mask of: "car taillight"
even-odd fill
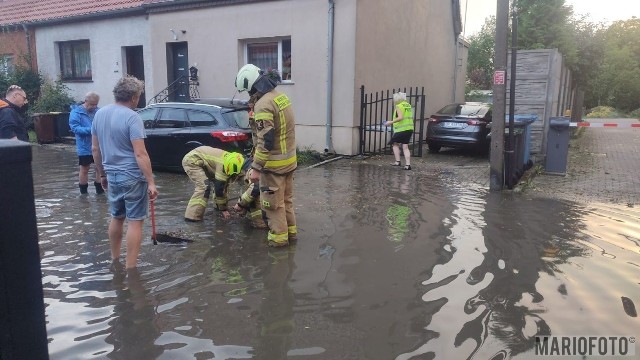
[[[486,122],[478,120],[468,120],[467,123],[469,125],[486,125]]]
[[[429,120],[429,122],[438,122],[439,120],[439,119],[432,117],[430,117]]]
[[[213,137],[218,139],[222,142],[227,142],[244,141],[249,139],[249,135],[245,133],[234,131],[214,131],[210,133]]]

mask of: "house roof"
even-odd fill
[[[37,0],[0,0],[0,26],[23,24],[33,24],[55,22],[65,19],[90,17],[141,10],[144,3],[149,3],[151,0]]]

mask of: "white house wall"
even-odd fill
[[[381,0],[358,0],[357,19],[355,90],[358,94],[360,85],[365,85],[365,92],[370,93],[407,87],[425,87],[426,99],[426,117],[446,104],[464,100],[464,75],[466,71],[466,49],[460,49],[458,57],[463,59],[463,68],[459,69],[455,97],[453,91],[456,45],[454,34],[451,1]],[[360,110],[355,108],[354,117],[358,116]]]
[[[147,100],[154,88],[151,75],[152,59],[149,43],[149,32],[148,21],[143,17],[127,17],[117,19],[95,20],[88,22],[43,26],[36,29],[36,38],[37,58],[39,71],[54,80],[60,76],[59,54],[56,42],[88,39],[90,44],[92,75],[92,81],[64,81],[71,90],[71,95],[78,101],[83,100],[85,94],[89,91],[95,91],[101,96],[100,107],[113,102],[112,90],[117,81],[124,75],[125,69],[123,46],[143,46],[144,68]]]
[[[287,93],[292,101],[296,116],[296,134],[298,145],[301,149],[310,148],[321,152],[326,148],[328,12],[328,0],[283,0],[243,5],[223,6],[162,13],[151,13],[149,19],[154,67],[152,71],[155,94],[167,86],[166,43],[188,41],[188,58],[190,66],[198,64],[201,97],[231,97],[235,94],[234,79],[238,70],[244,63],[244,40],[274,37],[291,37],[292,65],[292,84],[280,84],[279,90]],[[354,62],[355,20],[356,0],[336,1],[335,19],[333,97],[333,146],[336,153],[351,154],[355,148],[352,143],[351,134],[355,121],[353,117],[355,104],[353,94],[355,70]],[[177,36],[176,41],[169,29],[173,29]],[[246,93],[236,97],[248,99]]]

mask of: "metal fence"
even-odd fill
[[[360,121],[359,134],[359,154],[375,155],[391,153],[391,147],[388,143],[393,133],[391,126],[387,127],[383,125],[384,122],[393,119],[395,109],[393,101],[393,94],[399,91],[407,93],[407,100],[412,106],[414,110],[414,133],[410,142],[411,155],[421,157],[424,139],[424,126],[425,100],[424,87],[419,88],[417,87],[413,88],[395,89],[366,94],[365,89],[362,85],[361,88]]]

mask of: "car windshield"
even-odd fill
[[[227,110],[223,110],[222,113],[223,116],[229,125],[234,126],[245,129],[250,129],[249,120],[249,115],[247,109],[229,109]]]
[[[443,114],[455,115],[466,116],[477,116],[475,115],[481,116],[485,115],[489,109],[489,107],[485,105],[456,104],[452,104],[446,106],[437,112]]]

